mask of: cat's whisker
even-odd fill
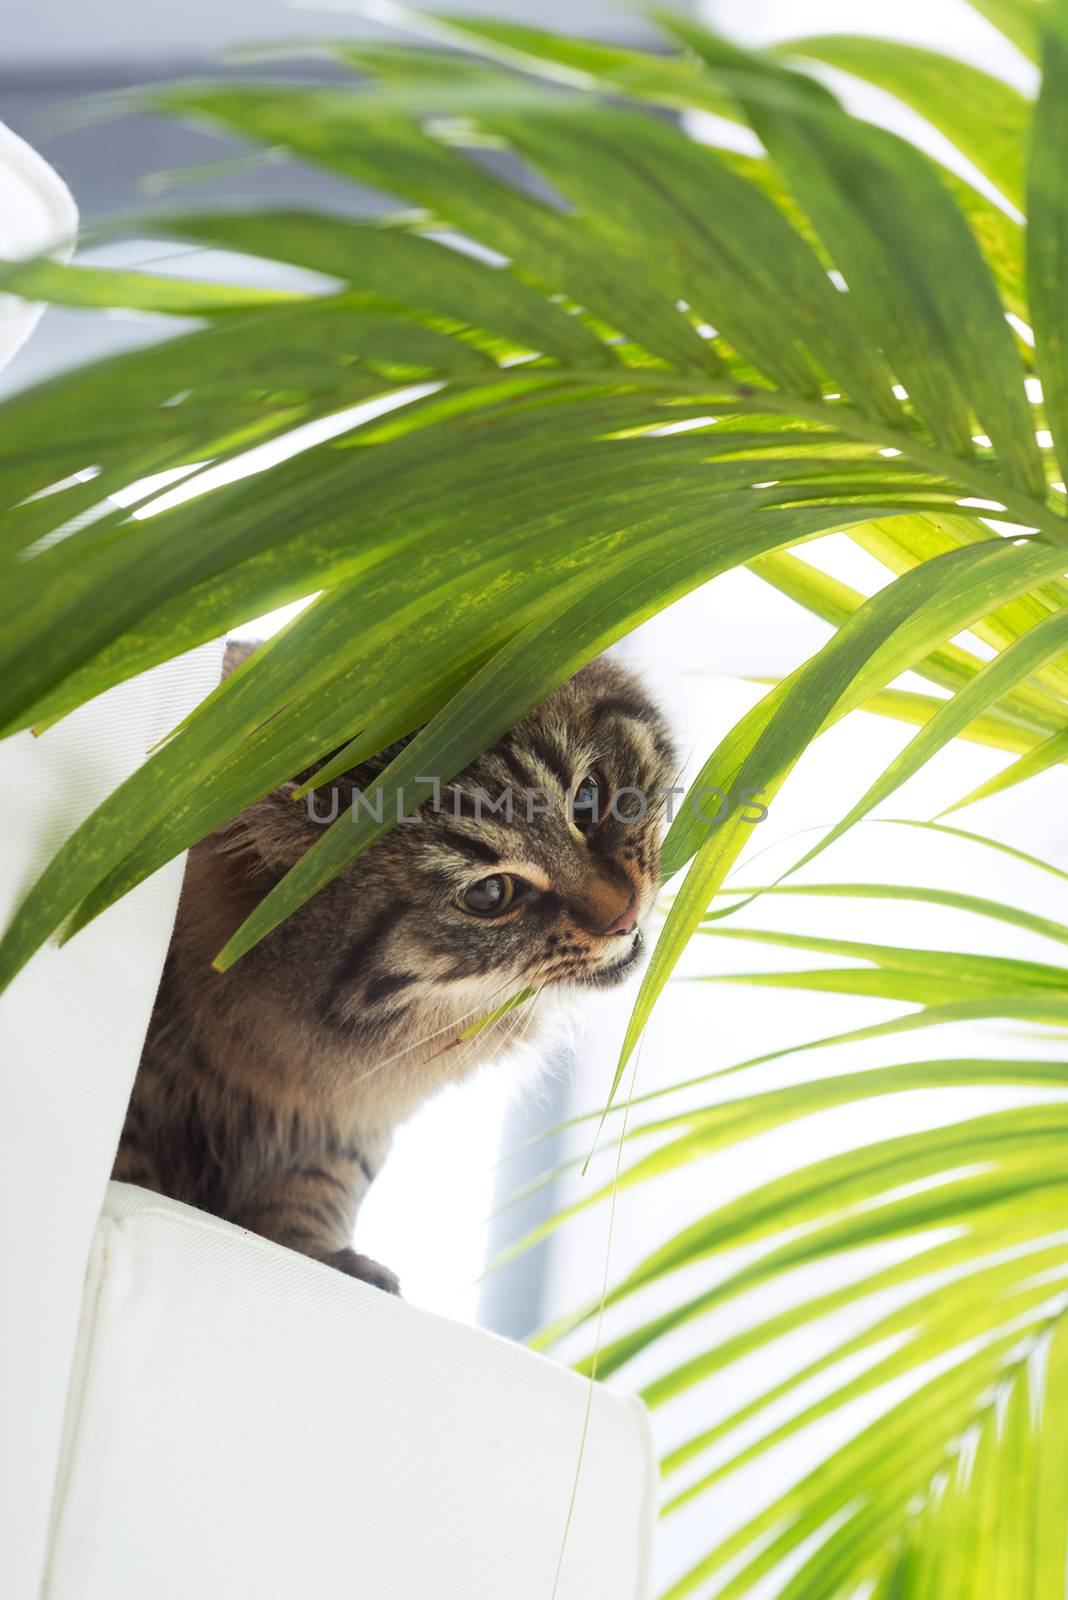
[[[433,1092],[449,1079],[455,1076],[468,1063],[463,1046],[469,1047],[477,1042],[484,1048],[487,1037],[503,1022],[508,1022],[504,1037],[494,1041],[496,1048],[493,1053],[501,1057],[514,1044],[522,1042],[522,1036],[532,1025],[535,1009],[544,992],[540,989],[531,999],[500,1018],[496,1019],[477,1035],[458,1042],[458,1055],[451,1060],[447,1069],[432,1080],[428,1087],[429,1092]]]
[[[469,1063],[476,1040],[484,1051],[486,1040],[505,1018],[496,1019],[477,1035],[467,1039],[458,1039],[455,1044],[447,1047],[448,1059],[447,1066],[426,1084],[426,1094],[431,1094],[463,1070]],[[509,1033],[517,1026],[514,1021],[508,1021],[506,1037],[502,1044],[502,1050],[507,1047]]]
[[[500,1048],[505,1048],[511,1041],[517,1030],[528,1022],[543,991],[540,987],[529,999],[514,1006],[494,1019],[476,1034],[458,1042],[464,1047],[479,1045],[484,1049],[488,1042]],[[505,1036],[499,1039],[494,1036],[503,1027]],[[450,1064],[450,1073],[454,1068]]]
[[[515,980],[507,980],[489,992],[485,999],[432,1032],[418,1038],[392,1054],[375,1062],[363,1073],[351,1077],[349,1081],[354,1084],[363,1082],[410,1053],[421,1049],[435,1040],[458,1029],[469,1019],[477,1020],[479,1016],[493,1009],[493,1002],[502,991],[510,987],[515,987]],[[470,1042],[457,1039],[457,1043]]]
[[[544,991],[540,989],[529,1000],[509,1013],[509,1018],[504,1036],[493,1041],[495,1047],[494,1054],[500,1058],[514,1046],[521,1043],[533,1025],[538,1005],[542,998]]]

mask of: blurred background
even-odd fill
[[[622,1196],[611,1228],[606,1207],[593,1208],[534,1250],[480,1282],[488,1261],[552,1212],[610,1179],[616,1159],[610,1123],[588,1177],[577,1174],[597,1124],[552,1129],[603,1102],[634,988],[583,1004],[581,1020],[562,1032],[533,1088],[528,1067],[509,1060],[462,1091],[447,1091],[404,1131],[360,1221],[360,1247],[395,1267],[416,1303],[518,1337],[598,1293],[605,1270],[615,1279],[687,1222],[758,1181],[832,1150],[940,1119],[931,1097],[900,1096],[870,1111],[831,1112],[767,1137]],[[167,205],[300,202],[358,214],[376,203],[358,188],[285,162],[242,168],[242,147],[207,132],[138,116],[72,126],[68,114],[82,97],[173,76],[227,70],[223,53],[251,43],[297,44],[323,37],[402,35],[344,9],[290,9],[260,0],[198,0],[150,10],[135,0],[36,0],[7,18],[0,81],[0,118],[38,147],[67,179],[85,221],[135,214],[138,224],[123,243],[88,249],[81,259],[248,282],[264,280],[248,261],[152,240],[151,212]],[[665,698],[693,773],[716,741],[763,692],[752,677],[784,674],[819,647],[830,630],[746,572],[719,579],[640,630],[624,647]],[[711,974],[783,965],[754,945],[740,958],[724,943],[698,938],[647,1031],[634,1082],[640,1094],[799,1040],[876,1022],[902,1008],[826,995],[763,992],[700,982]],[[875,32],[954,51],[1026,90],[1033,74],[1028,64],[959,0],[704,0],[696,8],[707,21],[748,42],[830,31]],[[818,742],[754,836],[736,882],[767,881],[800,851],[797,833],[835,821],[907,740],[910,730],[858,712]],[[870,823],[839,845],[816,876],[917,882],[1011,898],[1034,911],[1056,912],[1040,876],[962,844]],[[7,392],[66,366],[174,333],[174,319],[51,310],[0,384]],[[954,913],[886,906],[875,929],[869,911],[813,901],[806,931],[1007,954],[1004,933],[976,928]],[[1062,768],[964,815],[963,824],[1068,865],[1068,794]],[[501,0],[470,8],[545,27],[656,48],[656,33],[635,10],[571,0]],[[892,801],[892,814],[929,817],[1002,767],[1004,756],[959,742]],[[744,1471],[666,1525],[659,1558],[667,1578],[701,1547],[709,1516],[721,1530],[739,1517],[747,1493]],[[806,548],[806,558],[863,590],[879,586],[888,575],[843,540],[832,536]],[[763,1495],[797,1475],[799,1460],[833,1435],[806,1435],[758,1463]],[[845,85],[844,96],[866,114],[934,142],[938,136],[885,96]],[[705,1100],[806,1076],[804,1057],[699,1090]],[[660,1443],[695,1429],[685,1398],[655,1413]],[[710,1325],[698,1321],[656,1352],[658,1365],[699,1349]],[[981,1030],[959,1028],[937,1040],[940,1054],[983,1054]],[[208,162],[230,167],[176,190],[155,176]],[[606,1336],[656,1308],[656,1287],[605,1326]],[[797,1340],[759,1357],[799,1367],[810,1352]],[[573,1165],[512,1207],[507,1198],[562,1161]],[[733,1369],[724,1380],[737,1404],[762,1373]],[[888,1059],[876,1045],[853,1047],[843,1071]],[[741,1264],[736,1256],[691,1270],[705,1284]],[[1042,957],[1041,941],[1013,933],[1011,954]],[[974,1096],[977,1110],[1023,1100],[992,1091]],[[747,1319],[769,1308],[756,1298],[739,1302],[729,1316]],[[898,1060],[931,1053],[923,1039],[895,1045]],[[656,1374],[638,1362],[621,1376],[633,1388]],[[797,1276],[798,1299],[824,1286],[812,1272]],[[760,926],[787,926],[785,912],[760,907]],[[295,63],[302,74],[330,74],[330,67],[307,57]],[[279,620],[249,619],[246,636],[261,636]],[[859,1412],[833,1422],[847,1431],[866,1420]],[[716,126],[702,121],[694,135],[715,140]],[[257,70],[293,71],[280,56]],[[592,1340],[588,1331],[567,1352],[586,1353]],[[981,656],[991,653],[968,635],[964,641]]]

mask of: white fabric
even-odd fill
[[[63,947],[44,946],[0,999],[0,1280],[4,1284],[0,1332],[0,1504],[5,1535],[0,1539],[0,1597],[27,1600],[38,1593],[54,1474],[87,1259],[172,926],[183,866],[176,860]],[[27,731],[0,744],[0,925],[5,927],[30,885],[72,829],[143,760],[146,749],[192,709],[219,677],[220,649],[211,645],[108,692],[36,739]]]
[[[67,254],[78,224],[77,208],[66,185],[50,166],[15,133],[0,122],[0,261],[15,261],[48,251]],[[10,358],[30,333],[43,308],[6,294],[0,294],[0,365]]]
[[[124,1185],[112,1185],[93,1250],[57,1512],[47,1600],[232,1600],[551,1600],[589,1389],[584,1380],[510,1343],[438,1318],[202,1213]],[[647,1594],[653,1467],[645,1416],[638,1403],[595,1389],[586,1452],[556,1600],[638,1600]]]

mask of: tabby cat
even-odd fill
[[[399,745],[294,804],[292,783],[263,799],[190,852],[172,940],[112,1175],[202,1208],[385,1289],[398,1290],[395,1275],[350,1247],[359,1204],[387,1155],[393,1130],[442,1084],[459,1080],[539,1016],[538,998],[464,1038],[465,1032],[523,988],[614,984],[633,968],[641,952],[642,928],[658,887],[660,822],[675,763],[665,721],[636,678],[604,657],[581,671],[417,813],[393,830],[223,975],[212,970],[211,960],[266,892],[320,835],[334,800],[343,808],[370,785]],[[228,668],[252,647],[229,647]],[[514,795],[511,822],[500,798]]]

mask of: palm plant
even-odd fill
[[[169,342],[51,380],[0,407],[0,553],[9,595],[0,731],[45,727],[106,688],[264,611],[315,592],[318,597],[217,691],[76,831],[30,892],[0,948],[3,983],[57,927],[73,935],[158,866],[341,743],[328,775],[421,728],[379,781],[413,807],[448,779],[589,658],[650,615],[719,573],[743,564],[836,626],[829,643],[768,692],[711,753],[693,787],[775,795],[819,732],[864,705],[919,723],[914,739],[800,866],[860,820],[957,735],[982,740],[1018,758],[987,790],[1020,782],[1068,754],[1068,503],[1068,176],[1068,2],[975,0],[1042,72],[1035,101],[964,64],[902,45],[835,37],[748,53],[681,17],[664,16],[665,54],[626,51],[470,18],[431,25],[465,52],[338,43],[327,53],[357,84],[248,79],[154,88],[135,103],[227,131],[373,188],[384,197],[372,221],[301,211],[188,212],[152,219],[153,232],[309,269],[335,281],[320,293],[284,293],[33,261],[4,269],[2,287],[64,304],[131,307],[200,319]],[[929,1300],[916,1262],[913,1342],[856,1382],[870,1385],[958,1347],[964,1353],[674,1586],[674,1596],[702,1591],[735,1558],[723,1594],[743,1594],[784,1555],[823,1535],[779,1591],[785,1596],[1062,1594],[1068,1506],[1058,1441],[1068,1395],[1061,1308],[1041,1300],[1064,1257],[1044,1210],[1063,1165],[1062,1112],[1047,1106],[809,1169],[695,1224],[643,1268],[642,1283],[741,1238],[770,1240],[788,1223],[809,1231],[761,1259],[766,1277],[808,1252],[846,1251],[859,1238],[923,1228],[940,1205],[969,1225],[921,1259],[953,1285]],[[662,1122],[664,1164],[826,1104],[925,1083],[1060,1083],[1056,1067],[1018,1061],[922,1063],[825,1080]],[[1063,1026],[1063,968],[930,959],[872,944],[846,952],[871,962],[863,990],[939,1007]],[[743,807],[712,827],[683,804],[665,842],[666,869],[682,875],[628,1026],[615,1084],[684,948],[695,934],[734,932],[714,905],[749,834]],[[373,799],[359,824],[341,818],[262,902],[217,958],[228,966],[384,832]],[[912,143],[847,113],[809,66],[830,63],[917,106],[963,157],[949,170]],[[885,568],[887,582],[865,597],[791,552],[839,529]],[[761,152],[747,157],[696,142],[688,112],[711,112],[753,129]],[[854,1213],[861,1201],[981,1159],[982,1176]],[[601,1353],[602,1374],[700,1308],[690,1303]],[[695,1382],[732,1354],[719,1345],[667,1386]],[[979,899],[969,910],[1019,927],[1022,911]],[[891,685],[911,668],[937,692],[908,695]],[[994,653],[988,661],[953,640],[968,628]],[[184,480],[164,498],[145,480],[164,471]]]
[[[577,1365],[603,1379],[637,1364],[646,1405],[673,1413],[662,1461],[667,1522],[710,1503],[705,1552],[676,1576],[663,1597],[779,1595],[795,1600],[1060,1595],[1065,1581],[1068,1497],[1063,1448],[1068,1386],[1068,1230],[1064,1225],[1066,1117],[1063,1045],[1068,1025],[1067,925],[1001,900],[908,884],[845,882],[732,887],[731,895],[858,901],[874,914],[888,901],[952,910],[974,921],[1048,940],[1055,959],[1040,961],[749,927],[705,915],[701,934],[828,958],[840,964],[793,970],[715,972],[697,981],[857,996],[913,1007],[886,1020],[778,1048],[636,1096],[622,1109],[604,1157],[617,1169],[512,1247],[519,1252],[591,1209],[674,1178],[759,1136],[796,1126],[802,1150],[811,1118],[852,1106],[855,1142],[719,1200],[631,1264],[606,1293],[543,1331],[539,1345],[597,1336]],[[1032,1035],[1008,1054],[899,1059],[857,1070],[857,1047],[996,1017],[1027,1023]],[[960,841],[1018,859],[1021,880],[1035,873],[1068,883],[1060,869],[960,830],[927,823],[950,849]],[[880,1127],[880,1108],[908,1093],[942,1101],[918,1131]],[[725,1528],[716,1494],[754,1464],[767,1470],[769,1484],[735,1492],[747,1512]],[[761,1069],[780,1068],[792,1057],[787,1083],[742,1088]],[[756,1313],[746,1298],[771,1289],[775,1309]],[[642,1209],[670,1222],[672,1205],[649,1198]],[[776,1467],[776,1452],[793,1447],[793,1471]],[[578,1148],[585,1146],[594,1115],[578,1121]]]

